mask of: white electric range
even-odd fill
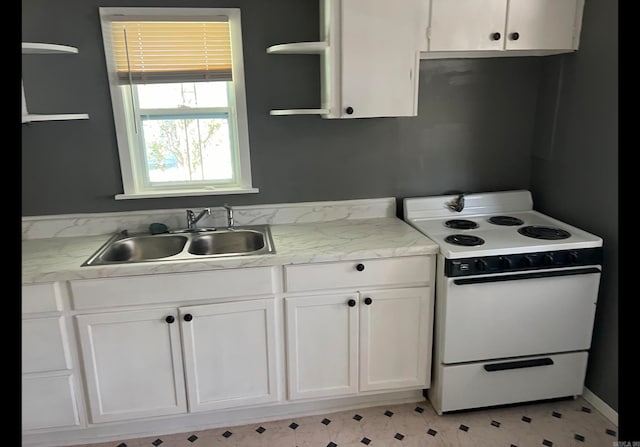
[[[438,414],[451,411],[577,395],[582,394],[601,274],[602,238],[534,210],[530,191],[519,190],[461,195],[449,195],[404,199],[404,220],[439,244],[436,274],[436,305],[432,383],[428,391],[429,398]]]

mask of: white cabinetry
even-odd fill
[[[383,0],[320,0],[321,16],[320,41],[273,45],[266,50],[272,54],[318,54],[321,58],[321,107],[314,109],[271,110],[271,115],[318,114],[325,118],[351,118],[417,116],[417,104],[419,59],[418,44],[420,19],[419,10],[419,0],[404,0],[401,5]]]
[[[77,48],[64,45],[41,43],[36,43],[22,42],[22,55],[41,54],[78,54]],[[29,112],[27,107],[24,89],[22,85],[22,123],[27,123],[37,121],[65,120],[88,119],[88,114],[34,114]]]
[[[180,331],[175,308],[101,313],[76,316],[85,370],[91,419],[94,423],[182,413],[186,412],[186,401],[180,344]]]
[[[179,309],[182,328],[185,365],[189,406],[190,412],[252,405],[277,401],[277,383],[275,346],[274,299],[257,300],[184,307]]]
[[[425,9],[426,26],[421,43],[421,58],[461,57],[489,57],[501,55],[512,55],[551,54],[574,51],[578,48],[584,0],[426,0]]]
[[[290,399],[297,399],[344,395],[371,391],[429,387],[433,314],[433,264],[430,256],[370,260],[358,262],[343,262],[289,266],[285,267],[286,292],[291,292],[285,299],[287,333],[288,389]],[[298,296],[292,292],[315,292]],[[330,289],[348,289],[331,293]]]
[[[36,430],[72,428],[80,425],[77,397],[76,377],[72,365],[71,351],[67,320],[62,311],[62,303],[59,289],[56,283],[22,286],[22,429],[26,431]]]
[[[132,305],[153,305],[149,301],[155,296],[158,303],[167,302],[164,306],[137,310],[103,311],[76,316],[87,384],[89,407],[92,422],[107,422],[252,405],[277,401],[276,332],[274,297],[264,298],[249,296],[256,292],[272,293],[270,268],[254,268],[192,273],[71,281],[76,307],[95,308],[98,304],[95,299],[96,292],[103,297],[113,294],[115,302],[127,302]],[[178,304],[193,299],[212,301],[206,304],[169,306],[168,300]]]

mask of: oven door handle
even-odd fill
[[[585,268],[565,270],[544,271],[540,271],[518,274],[512,274],[497,276],[489,276],[470,278],[453,279],[453,283],[457,285],[461,285],[487,283],[505,281],[521,280],[539,278],[580,275],[587,274],[602,273],[599,268],[592,267],[590,268]]]
[[[483,366],[486,371],[490,372],[517,369],[534,367],[541,366],[553,365],[554,363],[552,359],[548,357],[544,358],[507,362],[491,364],[486,364]]]

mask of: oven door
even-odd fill
[[[521,356],[583,350],[589,349],[591,340],[600,276],[599,266],[513,273],[475,276],[462,278],[444,278],[444,289],[440,290],[438,298],[443,325],[440,329],[442,336],[439,347],[442,351],[441,361],[446,364]]]

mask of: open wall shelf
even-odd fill
[[[22,84],[22,123],[38,122],[43,121],[76,120],[83,119],[89,119],[89,115],[77,113],[65,114],[34,114],[28,112],[23,84]],[[74,47],[63,45],[42,43],[22,42],[22,55],[29,55],[54,54],[78,54],[78,49]]]

